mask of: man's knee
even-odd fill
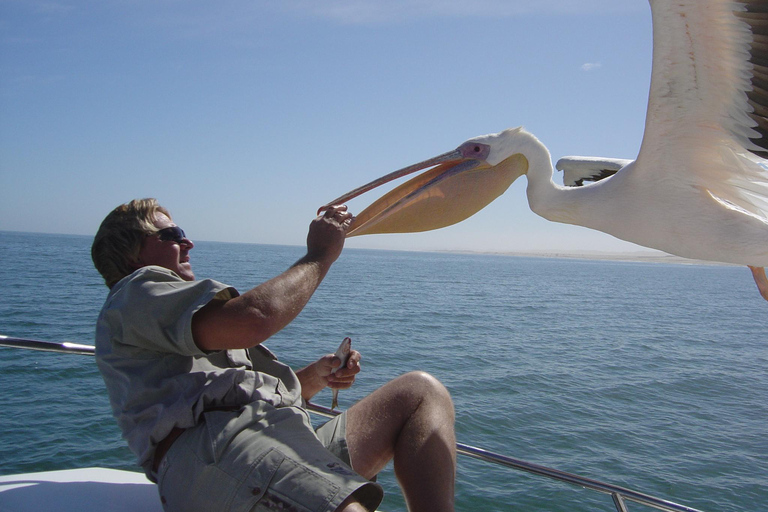
[[[422,371],[412,371],[397,378],[412,397],[416,398],[420,402],[427,402],[444,408],[449,410],[453,410],[453,403],[449,392],[445,386],[436,378],[430,374]]]

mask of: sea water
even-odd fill
[[[334,350],[346,335],[363,355],[363,370],[352,389],[340,392],[340,406],[347,407],[391,378],[411,370],[426,370],[441,380],[452,393],[457,412],[456,425],[458,442],[618,485],[712,512],[768,510],[768,303],[760,298],[748,271],[740,267],[529,258],[507,256],[358,250],[346,249],[301,315],[266,344],[287,362],[299,368]],[[97,466],[138,470],[111,416],[105,389],[92,357],[0,348],[0,474]],[[0,232],[0,334],[54,341],[93,343],[94,321],[108,291],[90,262],[90,237]],[[456,497],[458,511],[615,511],[609,496],[460,456]],[[199,242],[190,255],[198,278],[215,278],[244,291],[279,273],[304,254],[301,247]],[[390,465],[378,479],[387,490],[383,510],[406,510]],[[331,394],[326,389],[313,401],[330,406]],[[652,510],[630,502],[629,511]]]

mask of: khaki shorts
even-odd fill
[[[250,512],[277,510],[309,512],[334,511],[352,493],[368,510],[375,510],[384,495],[380,486],[361,477],[351,469],[345,438],[346,418],[344,414],[319,427],[317,435],[313,430],[306,410],[294,407],[275,408],[265,402],[257,401],[238,411],[214,411],[205,413],[199,425],[184,432],[172,445],[159,465],[157,476],[160,495],[165,511],[217,511]]]

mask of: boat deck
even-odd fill
[[[83,468],[78,469],[0,476],[0,508],[5,512],[25,512],[55,509],[60,512],[102,512],[106,510],[113,512],[163,512],[155,484],[148,480],[144,474],[130,471],[100,468]]]

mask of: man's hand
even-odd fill
[[[314,363],[296,372],[302,387],[302,397],[308,401],[316,394],[327,386],[333,389],[349,389],[353,384],[357,375],[361,370],[361,354],[355,350],[351,350],[347,365],[333,373],[334,369],[339,367],[340,359],[333,354],[327,354]]]
[[[336,205],[331,207],[311,222],[307,239],[307,254],[310,259],[323,262],[329,265],[339,257],[343,248],[347,231],[353,219],[352,214],[347,211],[346,205]]]

